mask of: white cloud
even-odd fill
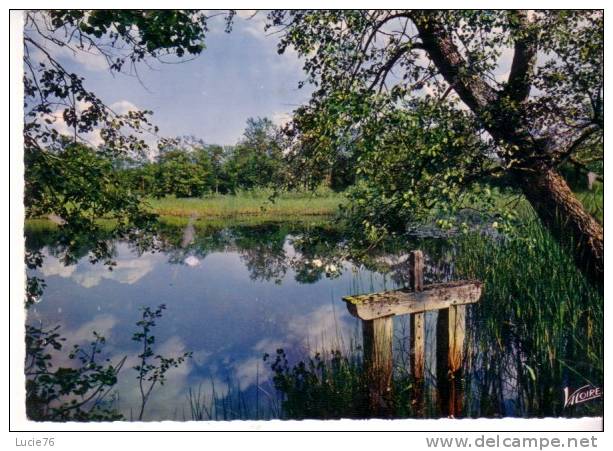
[[[182,400],[186,399],[185,387],[187,386],[187,379],[192,367],[191,362],[188,358],[183,364],[176,368],[171,368],[167,373],[164,385],[156,384],[146,405],[143,420],[168,419],[180,414],[178,410]],[[138,353],[119,353],[111,360],[116,363],[127,354],[127,358],[115,388],[120,395],[120,403],[119,408],[126,418],[136,420],[138,415],[141,397],[136,377],[137,373],[132,368],[139,363]],[[186,351],[185,345],[179,337],[173,336],[156,348],[154,353],[169,357],[177,357]],[[178,416],[176,420],[182,420]]]
[[[85,323],[74,332],[68,332],[66,335],[71,337],[71,342],[75,343],[81,343],[93,341],[93,332],[96,332],[108,339],[111,331],[118,321],[113,315],[103,314],[105,315],[99,315],[90,321]]]
[[[283,126],[290,122],[292,119],[292,114],[285,112],[276,112],[271,115],[271,119],[274,124],[278,126]]]
[[[124,99],[125,100],[117,101],[110,105],[111,110],[118,114],[125,114],[129,112],[130,111],[136,111],[140,109],[136,106],[136,105],[129,101]]]
[[[264,365],[262,359],[257,357],[253,357],[245,360],[234,365],[234,373],[236,380],[237,380],[241,390],[245,390],[252,385],[264,382],[270,376],[270,372],[267,366]]]
[[[262,11],[254,10],[242,10],[237,13],[237,16],[242,19],[241,24],[244,31],[253,37],[257,39],[265,39],[268,37],[264,30],[264,27],[266,23],[266,12]]]
[[[75,282],[86,288],[90,288],[96,286],[104,279],[113,280],[122,284],[134,284],[152,270],[155,264],[154,256],[150,255],[126,260],[118,260],[113,270],[109,270],[107,266],[100,264],[93,265],[87,264],[85,271],[80,269],[71,277]]]
[[[78,267],[75,265],[65,265],[57,258],[53,256],[49,256],[45,258],[44,263],[41,268],[43,275],[47,277],[52,276],[57,276],[65,278],[69,278],[73,274]]]
[[[345,340],[352,335],[351,325],[348,322],[337,316],[335,309],[332,305],[324,305],[316,310],[306,314],[296,316],[290,319],[287,327],[288,333],[286,337],[283,341],[287,344],[293,342],[304,346],[307,352],[337,349],[343,350],[346,344]]]
[[[284,341],[268,338],[264,338],[256,343],[253,349],[262,353],[270,353],[275,351],[284,347],[286,343]]]
[[[51,123],[47,125],[51,128],[56,130],[59,134],[69,136],[74,136],[74,129],[68,125],[64,119],[63,115],[65,107],[60,108],[48,114],[42,114],[39,116],[42,122],[50,119]],[[87,133],[80,133],[79,138],[91,145],[95,147],[103,143],[103,141],[100,135],[100,131],[97,129]],[[77,101],[76,108],[77,114],[82,112],[91,106],[91,102]]]

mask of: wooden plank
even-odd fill
[[[410,334],[409,341],[410,365],[413,384],[411,406],[414,414],[417,418],[423,416],[424,411],[425,359],[425,312],[410,314]],[[418,292],[423,291],[424,285],[424,254],[419,250],[415,250],[410,253],[409,258],[409,286],[413,291]]]
[[[426,285],[421,293],[408,288],[371,294],[344,297],[349,312],[354,316],[364,320],[370,320],[387,316],[408,314],[448,308],[452,306],[473,303],[477,302],[482,293],[482,284],[478,281],[459,281],[447,283]]]
[[[461,415],[463,409],[464,389],[463,372],[465,331],[466,323],[466,305],[458,305],[449,309],[452,328],[450,328],[449,368],[450,384],[450,416],[457,417]]]
[[[440,310],[438,314],[437,325],[436,363],[438,403],[442,416],[456,417],[462,413],[463,390],[462,381],[463,377],[462,368],[464,353],[465,325],[466,305],[453,306],[448,309]]]
[[[461,369],[464,355],[465,325],[466,319],[466,305],[459,305],[449,308],[449,369],[451,372],[455,372]]]
[[[410,331],[409,346],[411,371],[414,379],[419,380],[424,379],[425,356],[425,315],[422,311],[421,313],[414,313],[410,314]],[[421,250],[411,251],[409,258],[409,278],[410,288],[417,293],[423,291],[424,286],[423,282],[424,264],[424,257]]]
[[[437,319],[436,328],[436,397],[439,411],[441,416],[445,417],[449,416],[450,395],[448,367],[449,349],[449,309],[439,310]]]
[[[424,396],[425,374],[425,313],[416,313],[410,315],[410,363],[413,386],[411,404],[415,416],[419,417],[423,415],[424,411]]]
[[[391,391],[393,367],[392,342],[393,338],[393,320],[392,316],[370,320],[362,321],[363,341],[364,362],[368,388],[369,408],[372,415],[378,417],[388,417],[392,411],[392,402]]]
[[[410,357],[411,373],[414,379],[418,379],[420,380],[424,378],[425,356],[425,313],[416,313],[410,315]]]
[[[424,256],[421,250],[415,250],[410,253],[409,258],[409,285],[412,290],[417,291],[423,291],[424,285]]]

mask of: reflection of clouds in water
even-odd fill
[[[66,266],[57,258],[53,256],[46,256],[44,263],[40,269],[43,275],[47,277],[52,276],[57,276],[61,277],[66,278],[70,277],[75,271],[77,269],[77,265],[70,265]]]
[[[194,267],[199,265],[200,263],[199,259],[196,257],[192,256],[188,256],[184,261],[185,264],[190,267]]]
[[[179,420],[183,419],[181,409],[186,399],[189,375],[193,368],[189,358],[177,368],[171,368],[166,374],[166,380],[164,384],[157,383],[145,408],[144,420],[171,419],[175,418]],[[142,350],[115,350],[110,358],[110,363],[103,360],[108,356],[103,349],[99,363],[105,366],[109,364],[116,365],[125,357],[127,357],[119,373],[117,383],[111,391],[110,396],[114,393],[118,394],[116,408],[128,419],[136,420],[140,409],[141,396],[137,378],[138,373],[133,368],[140,363],[138,355]],[[50,350],[54,367],[76,368],[82,364],[76,359],[69,359],[67,350],[75,343],[81,344],[85,349],[90,350],[85,344],[93,341],[93,330],[108,338],[111,330],[118,322],[112,315],[100,315],[73,332],[65,330],[66,336],[70,337],[70,346],[58,351]],[[160,354],[165,357],[178,357],[187,351],[186,346],[180,338],[175,336],[154,347],[154,355]],[[228,391],[227,384],[217,380],[203,381],[203,388],[212,392],[213,385],[217,394],[225,395]],[[158,360],[152,358],[150,362],[158,364]],[[146,381],[145,388],[150,384]]]
[[[143,419],[148,420],[161,419],[173,419],[176,415],[178,419],[182,419],[180,409],[185,398],[185,391],[187,384],[187,379],[192,367],[190,359],[186,359],[184,363],[176,368],[171,368],[166,374],[166,380],[163,386],[157,383],[147,403]],[[129,355],[118,378],[118,382],[115,388],[119,395],[119,410],[128,419],[132,418],[136,421],[140,407],[141,397],[137,377],[138,373],[132,368],[140,363],[138,357],[140,351],[132,353],[119,353],[111,360],[118,361],[125,355]],[[165,357],[178,357],[188,350],[180,337],[174,336],[154,348],[154,355],[160,354]],[[152,358],[152,362],[159,363],[159,361]],[[145,388],[150,384],[146,381]]]
[[[294,316],[289,322],[287,327],[288,333],[286,338],[282,340],[286,343],[298,343],[306,346],[308,351],[326,350],[344,348],[347,339],[351,337],[351,325],[342,318],[339,318],[335,307],[331,305],[323,305],[313,312],[307,314]]]
[[[40,269],[43,275],[47,277],[52,276],[58,276],[64,278],[69,278],[86,288],[91,288],[98,285],[103,279],[115,281],[124,284],[134,284],[151,271],[154,267],[163,257],[155,254],[146,254],[135,257],[126,244],[120,244],[118,247],[118,255],[114,259],[116,264],[111,271],[110,267],[101,263],[96,264],[92,264],[84,258],[78,264],[65,266],[57,257],[46,253],[44,263]]]
[[[155,264],[156,256],[150,255],[127,260],[118,260],[112,271],[107,266],[99,264],[93,265],[87,265],[82,271],[81,266],[72,277],[74,281],[86,288],[90,288],[99,284],[102,279],[114,280],[119,283],[126,284],[132,284],[138,281],[152,270]]]
[[[253,349],[262,353],[262,354],[267,353],[271,353],[279,349],[284,347],[286,343],[280,339],[273,339],[267,337],[257,342]]]
[[[96,316],[90,321],[73,330],[68,328],[60,327],[58,333],[63,337],[67,338],[61,349],[57,350],[49,346],[45,349],[45,353],[51,354],[51,360],[55,369],[62,367],[69,368],[76,368],[81,365],[79,358],[70,359],[69,356],[72,346],[78,344],[86,351],[90,350],[89,344],[95,341],[94,331],[108,340],[111,335],[112,330],[118,322],[116,316],[105,314]],[[102,354],[96,357],[96,361],[101,364],[105,365],[104,359],[106,358],[105,348],[103,346]],[[119,362],[123,356],[111,359],[112,363],[115,364]],[[33,325],[36,327],[41,327],[34,320]],[[47,326],[42,327],[47,330]]]
[[[261,357],[252,357],[239,362],[234,365],[234,375],[239,386],[243,390],[259,382],[260,384],[268,378],[270,377],[271,373],[267,365],[263,361]]]
[[[302,348],[303,352],[311,355],[318,351],[345,350],[350,342],[354,329],[351,323],[345,318],[339,318],[333,305],[325,305],[308,314],[294,316],[288,321],[284,336],[277,338],[265,338],[259,341],[253,346],[256,356],[249,357],[232,365],[234,379],[240,384],[241,389],[245,390],[259,381],[261,385],[271,376],[270,364],[263,362],[262,357],[265,352],[272,355],[280,348],[287,350]]]
[[[204,350],[201,350],[197,351],[193,351],[192,360],[195,364],[199,366],[203,366],[209,359],[212,355],[212,352]]]
[[[92,320],[84,324],[75,331],[65,331],[66,336],[70,337],[70,340],[76,344],[80,344],[86,342],[90,342],[94,340],[93,332],[96,332],[107,339],[111,336],[111,331],[118,322],[118,320],[112,315],[105,314],[97,316]]]
[[[196,271],[168,265],[166,253],[146,254],[136,257],[127,245],[118,242],[114,260],[117,264],[112,272],[103,264],[91,265],[85,257],[76,265],[65,267],[56,257],[48,256],[42,268],[45,275],[56,275],[73,281],[87,288],[97,286],[101,289],[111,286],[111,280],[123,284],[133,284],[147,275],[147,299],[171,295],[184,300],[191,299],[194,289],[200,290],[204,282],[209,282],[211,291],[206,296],[235,299],[235,290],[257,300],[250,305],[257,316],[263,308],[280,308],[275,314],[265,315],[263,325],[250,331],[228,330],[228,342],[210,347],[208,341],[191,340],[192,327],[191,319],[171,330],[183,330],[180,335],[155,345],[155,353],[171,357],[180,355],[187,350],[194,351],[193,357],[177,368],[171,368],[164,386],[156,385],[145,411],[145,420],[168,419],[183,420],[183,415],[190,416],[188,390],[199,391],[210,404],[214,388],[217,399],[231,393],[234,397],[236,388],[249,392],[246,397],[252,396],[257,382],[267,388],[271,374],[270,361],[263,362],[263,353],[274,354],[277,349],[282,348],[291,353],[293,358],[302,359],[315,352],[347,348],[356,330],[356,323],[347,314],[337,292],[333,298],[335,305],[330,301],[329,281],[310,286],[308,291],[288,278],[284,278],[284,288],[280,290],[272,284],[253,284],[240,253],[227,251],[209,252],[205,262],[200,262]],[[114,356],[111,361],[115,364],[127,356],[114,391],[119,395],[117,408],[129,419],[138,415],[140,396],[136,371],[132,368],[138,364],[139,344],[126,342],[107,351]],[[92,304],[81,318],[86,324],[77,324],[72,331],[64,331],[70,342],[88,343],[93,339],[91,331],[95,330],[106,337],[119,332],[121,325],[112,315],[96,313]],[[307,261],[320,271],[337,271],[342,262],[312,255]],[[178,271],[185,277],[171,289],[157,284]],[[300,255],[287,240],[283,244],[283,262]],[[300,297],[309,292],[308,299],[303,299],[295,306],[287,302],[294,296],[294,285]],[[233,313],[232,308],[220,303],[220,308],[229,310],[226,320],[230,326],[233,317],[241,318],[238,312]],[[266,269],[270,269],[276,260],[256,259]],[[312,287],[317,285],[318,294],[311,296]],[[124,319],[122,311],[114,311],[119,319]],[[344,293],[347,287],[340,286],[339,290]],[[137,296],[136,292],[130,291],[130,296]],[[108,345],[116,346],[117,339]],[[184,343],[179,336],[189,340]]]

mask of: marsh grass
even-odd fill
[[[201,218],[231,218],[249,216],[255,216],[272,219],[312,216],[328,216],[337,213],[339,205],[345,202],[344,196],[333,191],[323,190],[312,192],[281,192],[275,198],[273,190],[256,190],[239,192],[233,195],[212,195],[201,198],[178,198],[169,196],[161,199],[150,198],[145,200],[147,206],[154,212],[163,216],[197,216]]]
[[[509,240],[476,233],[458,236],[450,244],[454,254],[454,278],[476,278],[484,282],[484,293],[478,304],[471,306],[468,316],[463,388],[465,398],[463,416],[474,417],[521,416],[525,417],[603,415],[602,399],[570,408],[564,408],[563,387],[575,389],[586,384],[602,387],[604,350],[603,295],[577,269],[571,257],[533,217],[525,221],[519,236]],[[282,418],[367,418],[369,414],[364,396],[366,380],[362,369],[361,352],[357,346],[345,351],[321,352],[290,364],[282,351],[269,360],[274,374],[274,383],[282,399]],[[413,403],[414,384],[400,353],[396,352],[392,395],[394,418],[412,417],[416,415]],[[426,387],[423,400],[427,417],[438,417],[435,387]]]
[[[524,224],[521,238],[495,243],[490,239],[475,235],[459,239],[456,245],[456,259],[457,277],[480,278],[484,283],[484,293],[477,307],[473,309],[468,329],[469,355],[472,361],[468,364],[481,370],[470,372],[474,380],[466,386],[475,388],[472,397],[480,400],[475,411],[469,414],[479,416],[508,415],[543,416],[557,415],[566,416],[578,413],[563,409],[562,389],[566,386],[577,388],[583,384],[603,385],[603,297],[577,269],[572,259],[535,219]],[[599,402],[578,409],[583,413],[599,413]]]
[[[576,192],[577,196],[584,206],[601,224],[604,224],[604,185],[600,183],[595,183],[593,190],[587,190]]]
[[[201,383],[196,386],[189,387],[186,396],[185,404],[188,408],[183,408],[183,421],[190,420],[194,421],[266,420],[281,418],[281,399],[275,391],[271,381],[264,377],[257,377],[255,383],[246,389],[241,388],[240,383],[229,375],[221,386],[215,386],[215,379],[210,379],[206,384]]]

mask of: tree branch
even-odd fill
[[[418,44],[408,43],[399,47],[398,47],[386,63],[381,66],[377,72],[374,79],[371,84],[368,88],[369,91],[373,89],[377,84],[384,82],[388,74],[393,67],[404,54],[410,51],[422,47]]]
[[[451,36],[437,19],[435,11],[413,11],[412,17],[421,38],[424,48],[449,85],[454,87],[460,98],[475,114],[496,101],[499,93],[473,72],[457,48]]]
[[[560,152],[556,155],[557,165],[560,165],[566,162],[580,146],[584,143],[596,132],[601,128],[594,124],[592,124],[584,129],[580,135],[564,150]]]
[[[524,102],[529,96],[533,73],[537,55],[538,45],[538,30],[534,26],[533,21],[527,11],[521,10],[509,12],[509,21],[516,26],[516,33],[514,49],[514,54],[507,85],[502,94],[517,102]]]

